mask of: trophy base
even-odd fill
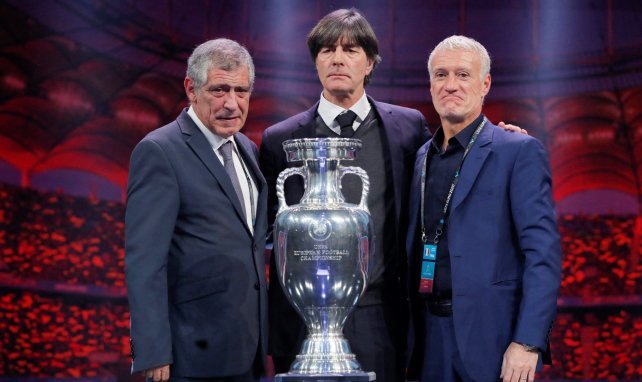
[[[301,353],[297,355],[291,366],[288,374],[303,375],[345,375],[352,376],[364,373],[354,355],[350,350],[347,340],[340,334],[329,334],[310,334],[303,342]]]
[[[285,373],[276,375],[274,381],[277,382],[367,382],[376,381],[376,376],[374,372],[360,372],[356,373],[342,373],[320,374],[307,374]]]

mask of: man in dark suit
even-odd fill
[[[527,135],[509,133],[487,121],[482,112],[482,103],[491,86],[489,54],[477,41],[461,36],[452,36],[441,42],[430,55],[428,63],[432,100],[442,123],[433,138],[418,150],[411,190],[410,225],[408,237],[409,290],[413,307],[415,342],[412,369],[408,380],[442,381],[532,381],[543,360],[550,359],[548,338],[556,311],[556,300],[561,278],[561,248],[552,198],[550,170],[545,150],[540,142]]]
[[[301,165],[297,163],[287,163],[282,144],[287,139],[322,137],[352,137],[362,140],[363,145],[355,160],[349,165],[362,167],[368,173],[370,180],[369,208],[374,226],[375,237],[371,279],[366,291],[344,326],[344,333],[363,370],[376,372],[378,381],[403,381],[405,342],[408,310],[404,292],[405,282],[402,278],[405,271],[404,241],[407,216],[407,201],[415,151],[429,138],[426,121],[419,111],[376,101],[366,95],[364,87],[370,79],[373,70],[380,61],[376,36],[366,19],[354,9],[341,9],[328,14],[313,28],[308,37],[308,46],[323,88],[320,101],[308,110],[266,129],[263,135],[260,153],[260,165],[268,183],[269,195],[269,221],[273,223],[278,205],[275,187],[278,174],[288,167]],[[270,349],[277,372],[286,372],[300,348],[304,335],[304,329],[302,321],[285,298],[275,273],[274,261],[270,263]],[[350,203],[360,203],[361,183],[356,177],[346,176],[343,181],[342,193]],[[298,204],[303,193],[303,183],[299,177],[291,177],[285,184],[287,204]],[[354,113],[343,129],[335,119],[338,115]]]
[[[144,372],[148,379],[193,381],[257,381],[264,367],[267,345],[267,299],[264,258],[266,228],[267,187],[256,162],[258,150],[250,140],[239,132],[246,120],[254,77],[254,67],[248,51],[236,42],[218,38],[197,46],[189,59],[184,86],[191,105],[181,113],[175,121],[148,134],[134,149],[131,159],[126,208],[126,277],[131,314],[132,372]]]

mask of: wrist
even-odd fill
[[[532,353],[539,353],[540,351],[538,347],[528,344],[519,342],[515,342],[519,345],[522,346],[525,351]]]

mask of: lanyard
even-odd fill
[[[487,121],[486,117],[484,116],[481,122],[477,127],[470,140],[465,150],[461,161],[456,171],[447,196],[438,225],[435,231],[435,235],[431,242],[434,244],[438,244],[440,236],[443,234],[444,224],[448,208],[454,191],[459,179],[459,175],[464,161],[466,157],[484,126]],[[421,238],[423,243],[428,243],[428,239],[426,235],[425,226],[425,188],[428,159],[431,150],[429,150],[424,159],[421,176],[421,233],[422,237]]]

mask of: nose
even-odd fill
[[[340,46],[338,46],[335,50],[333,55],[332,58],[332,63],[335,64],[342,64],[344,61],[344,56],[345,54]]]
[[[238,104],[237,97],[235,92],[232,88],[230,91],[226,92],[224,100],[223,107],[228,110],[235,110],[238,108]]]
[[[445,82],[445,89],[448,91],[455,91],[456,89],[456,76],[452,75],[448,75]]]

